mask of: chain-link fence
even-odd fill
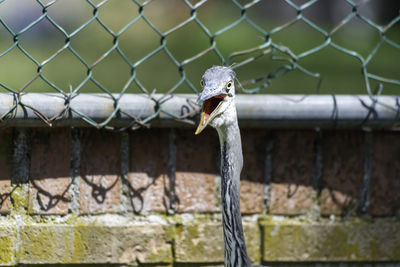
[[[237,72],[239,80],[238,90],[245,93],[289,94],[367,94],[375,101],[380,94],[398,94],[400,87],[400,4],[396,1],[363,0],[357,1],[309,0],[254,1],[234,0],[230,1],[150,0],[103,1],[87,0],[23,0],[19,1],[1,0],[0,5],[0,93],[12,94],[13,103],[5,113],[0,115],[0,123],[4,124],[15,115],[18,107],[32,111],[48,125],[73,113],[92,125],[100,128],[108,126],[109,121],[121,113],[120,100],[124,94],[145,93],[155,104],[156,113],[146,118],[138,118],[132,114],[123,114],[132,118],[131,127],[143,126],[163,111],[163,105],[171,94],[182,93],[197,93],[201,89],[198,81],[205,69],[213,65],[229,65]],[[81,93],[101,93],[113,101],[113,111],[106,120],[99,122],[69,105],[74,98]],[[50,118],[33,105],[24,102],[23,94],[34,92],[57,92],[64,100],[64,108],[60,113]],[[165,94],[160,98],[154,98],[154,92]]]

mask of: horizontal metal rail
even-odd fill
[[[98,123],[104,122],[104,125],[119,127],[125,126],[136,120],[141,123],[147,123],[142,119],[151,118],[151,127],[191,127],[195,122],[200,108],[196,103],[196,95],[162,95],[157,94],[150,96],[138,94],[111,95],[101,94],[81,94],[68,98],[60,94],[46,93],[30,93],[22,95],[17,102],[12,94],[0,94],[0,126],[21,127],[38,127],[50,125],[44,121],[52,118],[51,125],[58,127],[73,126],[80,127],[89,125],[82,117],[89,118]],[[400,122],[400,96],[380,96],[374,101],[369,96],[343,95],[237,95],[236,100],[239,122],[242,127],[277,128],[358,128],[362,127],[373,128],[389,128],[398,127]]]

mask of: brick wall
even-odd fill
[[[223,248],[220,209],[219,145],[216,131],[209,129],[195,137],[192,129],[156,129],[127,132],[115,132],[92,129],[47,128],[0,129],[0,264],[9,265],[22,264],[38,264],[107,263],[146,266],[222,266]],[[356,130],[278,130],[242,128],[244,163],[241,184],[241,205],[249,253],[254,263],[321,262],[400,262],[400,133],[383,131],[367,132]]]

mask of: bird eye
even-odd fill
[[[230,81],[226,84],[226,88],[227,90],[231,89],[232,85],[233,85],[232,81]]]
[[[204,87],[204,81],[202,80],[200,80],[200,83],[201,87]]]

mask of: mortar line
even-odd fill
[[[130,191],[129,184],[130,186],[129,177],[130,152],[130,135],[127,131],[123,131],[122,133],[121,131],[120,147],[121,165],[121,180],[122,184],[120,192],[121,200],[121,204],[120,211],[126,214],[129,210],[130,200]],[[136,210],[132,207],[134,212]]]
[[[12,190],[11,197],[12,206],[10,212],[11,216],[15,218],[15,222],[17,230],[17,240],[15,246],[15,263],[20,263],[21,243],[21,228],[24,224],[24,220],[23,218],[27,213],[29,205],[29,183],[30,161],[30,129],[26,128],[15,128],[13,132],[12,174],[11,181]]]
[[[371,131],[365,131],[364,134],[364,151],[363,158],[364,162],[363,167],[363,173],[362,186],[360,194],[361,200],[361,214],[365,215],[367,214],[369,210],[370,198],[370,182],[371,170],[373,147],[373,135]]]
[[[266,215],[269,211],[270,199],[270,191],[272,175],[272,161],[273,153],[274,141],[272,132],[269,129],[266,134],[266,142],[265,146],[266,152],[265,156],[264,169],[264,180],[265,184],[264,189],[264,211],[263,211]]]
[[[71,135],[70,139],[71,145],[71,150],[70,154],[71,160],[70,172],[71,180],[71,185],[69,189],[70,200],[69,205],[69,210],[75,214],[79,214],[80,210],[80,185],[81,179],[80,175],[81,155],[81,143],[80,136],[81,132],[80,129],[73,128],[71,131]]]
[[[11,212],[16,211],[16,207],[20,213],[26,214],[28,210],[29,206],[29,187],[30,165],[30,156],[31,144],[30,140],[31,136],[31,132],[29,128],[14,128],[13,139],[12,174],[11,180],[12,190],[11,197],[12,205]],[[18,198],[14,198],[14,193],[19,195],[17,196],[15,195]]]
[[[11,180],[12,184],[20,184],[29,183],[30,154],[30,129],[26,128],[15,128],[13,136],[13,165],[12,171],[13,175]]]
[[[312,182],[312,208],[311,212],[316,218],[320,216],[320,201],[319,197],[320,197],[322,178],[323,168],[323,134],[322,129],[318,128],[315,130],[316,134],[314,141],[313,150],[313,159]]]
[[[175,182],[176,174],[176,131],[173,127],[169,130],[168,141],[168,170],[170,183],[169,198],[170,202],[170,206],[168,210],[168,213],[173,214],[177,211],[176,202]]]

